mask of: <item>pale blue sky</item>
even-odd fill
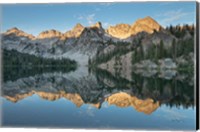
[[[98,21],[101,21],[104,28],[106,28],[110,25],[114,25],[120,23],[124,23],[131,24],[138,19],[143,17],[150,16],[163,26],[171,25],[184,24],[191,24],[195,23],[196,7],[196,2],[137,2],[133,2],[131,3],[90,3],[74,4],[76,3],[66,4],[22,4],[2,5],[2,26],[3,32],[13,27],[16,27],[34,35],[38,35],[42,31],[50,29],[55,29],[64,32],[73,28],[76,23],[80,23],[85,26],[88,26]]]

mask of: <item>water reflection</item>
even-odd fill
[[[2,91],[3,101],[3,117],[2,122],[3,126],[20,126],[24,127],[29,126],[34,127],[47,127],[82,128],[98,128],[129,129],[158,129],[191,130],[195,129],[195,114],[193,73],[185,73],[166,71],[155,71],[133,70],[133,72],[125,72],[119,71],[114,73],[108,70],[96,69],[91,69],[87,67],[78,67],[78,69],[49,68],[45,69],[38,68],[26,69],[20,68],[4,67]]]
[[[99,109],[101,108],[101,104],[106,101],[111,105],[115,105],[119,107],[126,107],[131,106],[140,112],[145,112],[143,113],[149,114],[156,110],[160,105],[164,104],[177,107],[182,106],[186,108],[194,106],[194,90],[192,90],[194,87],[190,80],[185,81],[186,77],[182,79],[178,76],[171,79],[166,79],[166,77],[160,78],[160,74],[157,76],[153,76],[149,77],[142,74],[137,74],[142,72],[132,73],[132,79],[131,81],[121,77],[120,75],[114,75],[107,71],[98,69],[93,70],[88,73],[83,73],[80,77],[80,72],[83,68],[76,71],[71,70],[65,71],[57,71],[50,73],[41,73],[41,69],[37,72],[31,70],[31,76],[24,76],[23,70],[16,69],[18,70],[13,69],[12,71],[13,75],[8,74],[4,74],[3,97],[11,101],[16,103],[21,100],[34,94],[38,95],[43,99],[51,101],[57,100],[61,98],[65,98],[71,101],[78,107],[80,107],[84,104],[90,104],[95,107]],[[24,74],[28,75],[28,71],[26,69]]]

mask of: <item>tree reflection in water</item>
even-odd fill
[[[136,72],[132,74],[132,80],[127,80],[126,78],[122,78],[119,74],[115,75],[107,71],[99,69],[89,69],[89,73],[80,77],[75,76],[80,73],[75,71],[75,69],[38,69],[29,69],[31,70],[17,68],[7,69],[4,68],[4,81],[2,90],[3,92],[3,97],[11,101],[16,103],[25,98],[36,94],[43,99],[51,101],[57,100],[61,98],[64,98],[71,101],[78,107],[80,107],[84,104],[90,104],[96,108],[100,109],[103,102],[108,102],[109,105],[115,105],[120,108],[127,107],[131,106],[139,112],[142,112],[146,114],[150,114],[156,110],[160,106],[164,104],[173,107],[173,106],[178,107],[182,106],[185,108],[194,107],[194,84],[187,78],[191,78],[190,74],[181,73],[181,75],[177,75],[171,79],[167,79],[158,75],[147,77]],[[12,70],[12,73],[8,72]]]

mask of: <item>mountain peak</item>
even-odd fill
[[[145,19],[154,20],[152,17],[148,16],[144,17],[146,18],[142,18]]]
[[[17,27],[13,27],[13,28],[7,30],[7,32],[15,32],[20,31]]]
[[[101,22],[98,22],[93,25],[90,27],[95,28],[102,29],[102,25]]]
[[[147,16],[147,17],[139,19],[132,25],[132,31],[133,29],[136,35],[139,31],[140,32],[144,31],[148,33],[152,33],[155,31],[153,30],[159,31],[161,27],[154,19],[149,16]]]
[[[79,23],[77,23],[72,30],[68,31],[63,35],[68,38],[75,37],[75,38],[80,36],[80,35],[84,29],[84,26]]]
[[[159,25],[152,17],[148,16],[143,18],[138,19],[135,23],[144,23],[145,24],[149,22],[149,24],[152,23]]]
[[[5,35],[15,35],[21,37],[26,37],[30,39],[33,39],[35,37],[33,35],[26,33],[25,32],[21,30],[16,27],[14,27],[12,28],[7,30],[4,34]]]
[[[74,26],[73,30],[79,30],[84,28],[84,26],[79,23],[78,23]]]
[[[114,37],[122,39],[126,38],[130,36],[130,32],[129,34],[131,26],[128,24],[120,23],[122,24],[118,24],[114,26],[109,26],[108,30],[107,28],[107,33]]]
[[[61,37],[62,35],[62,33],[54,29],[50,29],[52,30],[47,30],[40,33],[37,38],[41,39],[48,38],[57,37]]]
[[[20,33],[25,33],[25,32],[17,28],[18,27],[14,27],[10,29],[9,29],[4,33],[9,34],[13,34],[11,33],[15,34]]]
[[[147,17],[139,19],[132,25],[126,24],[118,24],[115,26],[110,26],[107,31],[107,33],[114,37],[122,39],[125,39],[132,36],[137,34],[141,32],[146,32],[150,34],[154,32],[154,31],[158,31],[162,28],[161,27],[154,19],[149,16],[147,16]]]

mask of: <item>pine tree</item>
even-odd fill
[[[162,40],[161,39],[159,49],[159,53],[158,58],[160,59],[165,57],[164,53],[165,55],[165,52],[164,45]]]
[[[173,39],[172,46],[172,57],[174,61],[176,58],[176,44],[175,39]]]
[[[143,46],[141,43],[139,49],[140,50],[139,55],[140,53],[140,58],[143,59],[144,59],[144,55]]]

